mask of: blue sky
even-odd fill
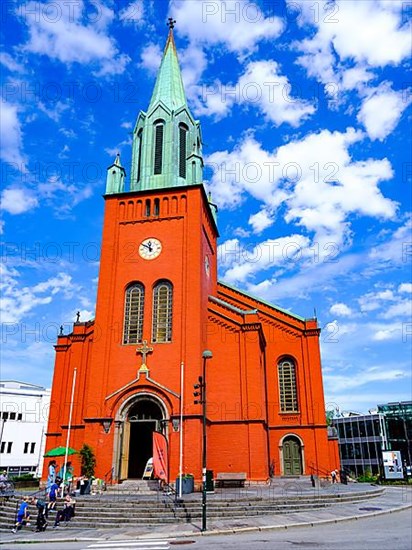
[[[219,207],[219,278],[307,318],[316,313],[322,330],[321,343],[327,407],[365,412],[380,402],[411,399],[411,257],[411,116],[410,41],[411,7],[409,2],[372,0],[328,2],[312,0],[268,0],[255,2],[183,1],[70,1],[8,2],[2,5],[1,55],[2,77],[2,219],[2,342],[1,377],[51,385],[55,337],[61,323],[68,332],[78,309],[83,321],[93,316],[98,273],[106,170],[118,151],[130,175],[132,129],[139,111],[147,108],[167,34],[166,19],[171,14],[177,21],[175,34],[189,105],[202,124],[205,161],[205,183]]]

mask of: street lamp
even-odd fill
[[[201,390],[194,392],[195,397],[200,396],[200,400],[196,400],[194,404],[202,403],[202,417],[203,435],[202,458],[202,531],[206,531],[207,515],[206,471],[207,467],[207,448],[206,425],[206,361],[212,358],[214,354],[209,350],[204,350],[202,354],[203,364],[203,368],[202,375],[199,379],[199,383],[194,386],[196,390]]]

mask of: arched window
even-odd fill
[[[153,342],[170,342],[172,338],[172,315],[173,287],[171,283],[167,281],[160,281],[155,286],[153,292],[153,316],[152,339]]]
[[[143,214],[147,217],[150,217],[151,213],[151,203],[150,199],[146,199],[145,204],[145,214]]]
[[[162,174],[163,154],[163,146],[164,124],[161,120],[160,122],[155,123],[155,145],[154,150],[155,148],[154,157],[154,174]]]
[[[140,283],[134,283],[127,288],[125,296],[125,307],[124,322],[123,343],[125,344],[134,344],[142,341],[143,327],[144,299],[144,286]]]
[[[153,215],[155,216],[159,216],[160,212],[160,200],[159,198],[155,198],[154,200]]]
[[[278,365],[279,392],[280,394],[280,412],[298,412],[298,401],[296,379],[296,369],[294,361],[291,359],[282,359]]]
[[[141,177],[141,167],[142,147],[142,139],[143,129],[140,129],[138,133],[138,157],[137,176],[137,182],[139,182]]]
[[[188,129],[186,125],[180,123],[179,128],[179,176],[186,179],[186,167],[187,145],[187,135]]]

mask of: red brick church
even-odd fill
[[[126,173],[118,156],[108,169],[101,259],[95,320],[74,323],[72,333],[58,336],[46,449],[65,445],[70,426],[70,447],[79,450],[84,442],[92,447],[97,458],[96,477],[110,476],[115,482],[142,476],[147,461],[152,455],[152,431],[163,432],[168,444],[169,479],[173,481],[179,473],[179,458],[182,451],[182,471],[201,479],[202,463],[202,406],[194,403],[193,388],[205,365],[207,388],[207,467],[215,472],[245,472],[248,480],[266,480],[269,476],[326,474],[339,466],[336,440],[328,439],[319,348],[319,330],[316,319],[305,319],[217,280],[217,209],[205,192],[203,184],[202,137],[200,123],[192,117],[186,98],[171,28],[148,111],[140,112],[134,130],[130,184],[125,188]],[[79,473],[78,457],[74,455],[75,474]],[[205,350],[211,351],[212,358],[202,358]]]

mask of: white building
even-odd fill
[[[19,475],[25,473],[33,473],[37,476],[41,476],[43,464],[43,457],[45,446],[45,432],[47,428],[51,390],[40,386],[11,380],[0,381],[0,409],[1,413],[0,436],[0,468],[7,470],[9,475]]]

